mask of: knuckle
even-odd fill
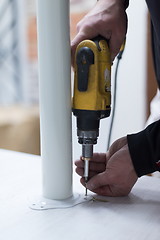
[[[82,29],[86,29],[88,25],[89,20],[88,22],[87,20],[86,22],[85,17],[77,23],[76,28],[78,32],[84,30]]]

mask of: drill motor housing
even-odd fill
[[[111,109],[111,62],[110,53],[107,42],[104,38],[98,37],[93,40],[85,40],[80,43],[76,49],[75,60],[74,88],[73,105],[72,109],[73,113],[77,118],[77,130],[78,142],[81,144],[96,144],[99,135],[99,131],[100,119],[107,117],[109,117]]]

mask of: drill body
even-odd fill
[[[111,60],[108,45],[106,40],[100,37],[98,37],[93,40],[85,40],[80,43],[77,47],[75,55],[74,89],[72,109],[73,113],[77,119],[77,131],[78,141],[82,146],[82,158],[85,162],[84,169],[84,173],[85,181],[88,182],[89,168],[89,161],[93,155],[93,145],[97,143],[97,139],[99,135],[99,131],[100,119],[107,117],[109,117],[111,108]]]

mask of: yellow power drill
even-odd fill
[[[99,131],[100,119],[104,118],[109,117],[111,109],[111,59],[107,41],[103,37],[99,36],[92,40],[85,40],[80,43],[77,47],[75,55],[74,82],[73,107],[72,108],[73,113],[77,118],[77,131],[78,141],[82,146],[82,158],[84,161],[84,173],[85,183],[87,183],[89,175],[89,162],[93,155],[93,145],[97,143],[97,139],[99,135]],[[86,197],[87,195],[87,186],[86,188]]]

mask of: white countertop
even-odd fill
[[[20,153],[4,150],[0,150],[0,239],[5,240],[78,240],[104,240],[136,240],[134,239],[156,240],[160,240],[160,179],[146,176],[139,179],[137,183],[128,197],[116,198],[107,198],[108,202],[87,202],[72,208],[47,210],[41,211],[31,210],[29,207],[29,201],[36,196],[41,194],[41,164],[40,157],[33,155]],[[83,193],[84,189],[79,183],[79,177],[74,175],[74,188],[79,193]]]

